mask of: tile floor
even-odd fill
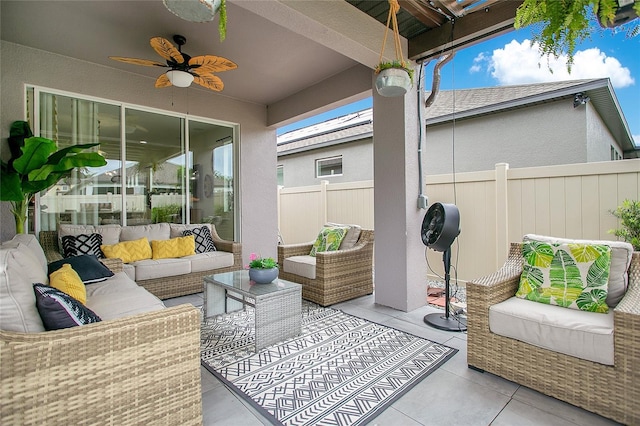
[[[424,324],[423,318],[427,313],[436,312],[436,308],[428,306],[407,313],[375,304],[373,296],[364,297],[331,306],[347,313],[396,328],[459,349],[458,353],[373,420],[370,425],[434,426],[441,425],[519,426],[534,425],[613,425],[617,423],[488,373],[482,373],[469,369],[466,362],[466,333],[440,331]],[[201,368],[204,425],[230,425],[237,426],[270,424],[267,420],[205,369]],[[188,302],[196,306],[201,306],[203,302],[202,293],[163,301],[168,307]]]

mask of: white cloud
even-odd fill
[[[617,88],[623,88],[635,84],[629,69],[625,67],[614,57],[609,57],[596,47],[575,52],[571,75],[568,73],[566,65],[567,57],[563,55],[558,58],[540,56],[537,43],[531,44],[529,40],[525,40],[521,43],[513,40],[501,49],[495,49],[491,56],[477,55],[469,72],[479,72],[482,66],[486,64],[488,71],[503,85],[508,85],[532,83],[609,77],[613,86]]]
[[[640,147],[640,135],[633,135],[632,137],[634,141],[636,146]]]
[[[474,58],[472,67],[470,68],[469,72],[472,73],[480,72],[483,68],[484,64],[489,62],[491,58],[488,58],[484,52],[481,52]]]

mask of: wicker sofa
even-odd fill
[[[120,228],[134,230],[133,235],[141,235],[136,229],[146,230],[144,232],[156,232],[157,236],[157,230],[147,231],[149,228],[161,225],[166,225],[167,231],[163,230],[163,239],[176,236],[175,229],[182,229],[182,227],[208,226],[218,253],[232,253],[232,262],[228,262],[222,267],[216,266],[214,259],[212,263],[213,267],[207,269],[175,274],[175,268],[164,268],[166,275],[147,279],[140,279],[134,271],[135,265],[139,264],[145,267],[160,270],[156,265],[161,266],[167,259],[153,260],[145,260],[129,265],[125,265],[125,270],[137,284],[143,287],[160,299],[165,299],[202,292],[203,278],[208,275],[242,269],[242,247],[240,243],[222,239],[217,232],[214,225],[208,224],[193,225],[156,224],[152,225],[137,225]],[[63,258],[61,253],[58,235],[57,231],[41,231],[40,240],[46,256],[49,262]],[[119,225],[108,225],[101,229],[120,229]],[[114,259],[103,259],[104,263],[111,264]],[[79,226],[75,232],[80,233],[85,231]],[[203,253],[194,256],[200,258],[207,254]]]
[[[613,365],[607,365],[564,354],[493,333],[490,328],[490,307],[513,297],[517,291],[522,270],[521,243],[512,243],[507,261],[502,268],[489,276],[479,278],[467,283],[468,332],[467,359],[469,367],[489,372],[624,424],[640,424],[640,411],[637,404],[640,399],[640,287],[640,252],[633,252],[628,270],[628,286],[623,298],[613,310]]]
[[[121,271],[122,263],[112,261],[113,276],[102,282],[87,285],[87,307],[100,314],[104,321],[45,332],[36,307],[36,300],[32,287],[34,281],[47,283],[47,266],[44,254],[33,235],[11,245],[3,244],[0,254],[0,425],[101,424],[123,425],[142,424],[165,424],[198,425],[202,424],[202,410],[200,372],[200,315],[198,309],[188,305],[166,308],[157,298],[135,284]],[[119,299],[108,303],[111,296]]]
[[[373,260],[374,234],[373,230],[362,229],[354,246],[347,249],[340,249],[336,251],[318,252],[313,259],[307,259],[314,242],[278,246],[279,277],[286,280],[302,284],[302,298],[326,306],[373,293]],[[296,257],[304,262],[312,262],[312,264],[306,263],[307,269],[313,268],[313,274],[302,275],[291,270],[286,260],[292,257]]]

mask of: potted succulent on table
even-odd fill
[[[386,97],[401,96],[405,94],[413,84],[414,69],[405,61],[399,60],[393,60],[395,61],[380,62],[375,69],[377,76],[375,84],[379,94]]]
[[[7,163],[0,162],[0,201],[11,201],[16,228],[16,233],[25,233],[25,225],[29,203],[36,194],[51,187],[77,167],[99,167],[107,164],[105,158],[97,152],[81,152],[100,144],[95,143],[74,145],[57,150],[57,145],[53,140],[40,137],[34,137],[28,123],[24,121],[16,121],[11,125],[9,141],[11,157]]]
[[[270,257],[265,258],[261,258],[254,253],[251,253],[250,258],[250,262],[248,266],[250,280],[262,284],[270,283],[278,277],[278,271],[279,273],[278,265],[274,259]]]

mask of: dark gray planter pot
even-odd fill
[[[265,284],[273,282],[278,276],[279,268],[263,269],[259,269],[249,268],[249,276],[250,280],[254,281],[260,284]]]

